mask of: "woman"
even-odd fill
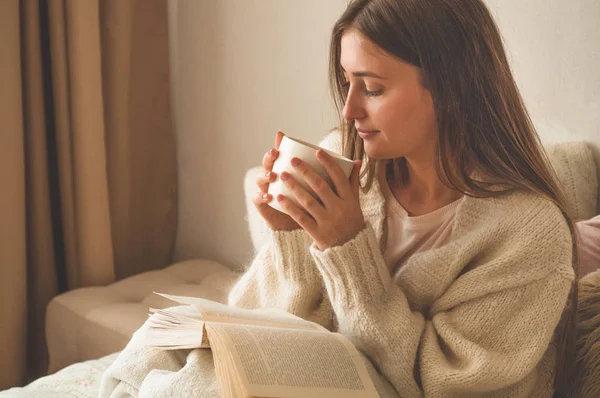
[[[350,338],[402,397],[481,396],[523,397],[565,395],[572,363],[573,317],[567,302],[576,300],[573,222],[512,77],[497,27],[482,0],[354,0],[335,26],[331,46],[330,74],[335,97],[344,119],[339,130],[333,132],[323,144],[355,160],[355,169],[348,182],[328,158],[321,159],[336,185],[332,191],[309,166],[300,162],[296,167],[320,198],[321,205],[288,174],[280,175],[301,205],[265,194],[275,175],[270,171],[278,152],[275,148],[262,159],[267,174],[259,179],[255,204],[269,227],[272,238],[230,294],[229,304],[250,308],[276,306],[336,330]],[[290,217],[266,205],[271,200],[280,200]],[[359,179],[361,161],[366,162]]]
[[[346,335],[366,357],[380,394],[407,397],[527,397],[565,394],[571,361],[573,315],[568,302],[576,302],[573,224],[509,69],[498,31],[482,0],[354,0],[335,25],[331,45],[331,82],[344,122],[320,144],[355,160],[355,169],[348,181],[326,156],[321,159],[335,184],[333,191],[305,163],[296,166],[322,203],[309,196],[290,175],[281,175],[302,206],[266,194],[268,185],[275,177],[272,172],[259,179],[255,205],[269,227],[270,239],[229,294],[229,304],[247,308],[278,307]],[[218,396],[210,351],[149,352],[143,345],[143,327],[104,376],[101,396]],[[275,147],[263,159],[265,172],[270,172],[278,153]],[[271,200],[280,200],[290,217],[266,205]]]

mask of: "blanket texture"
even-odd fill
[[[212,354],[209,349],[180,350],[157,350],[146,348],[144,344],[145,333],[147,329],[148,321],[135,334],[127,346],[103,375],[99,398],[121,398],[140,397],[171,398],[175,397],[204,398],[219,398],[219,391]],[[395,390],[375,369],[367,359],[363,357],[364,362],[380,397],[397,397]],[[194,307],[188,306],[171,307],[172,311],[199,318],[199,313]]]
[[[128,397],[162,397],[167,398],[178,397],[219,398],[216,376],[213,363],[212,353],[209,349],[179,350],[166,351],[150,349],[145,346],[144,342],[148,321],[134,335],[126,347],[103,375],[99,397],[123,398]],[[176,312],[199,318],[199,312],[192,306],[178,306],[171,309]]]

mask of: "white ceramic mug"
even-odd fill
[[[274,164],[272,171],[277,174],[275,180],[269,184],[268,193],[272,195],[272,199],[269,203],[270,206],[282,212],[286,213],[284,209],[280,206],[277,196],[281,194],[302,208],[302,206],[296,200],[293,193],[289,191],[283,182],[280,178],[282,172],[285,171],[292,175],[296,181],[318,200],[319,199],[315,192],[307,185],[300,173],[295,170],[290,162],[293,157],[297,157],[312,167],[329,185],[334,190],[334,185],[323,165],[316,159],[316,152],[320,149],[326,151],[335,161],[340,166],[347,178],[349,178],[354,166],[353,161],[339,154],[295,138],[284,136],[278,149],[279,155]]]

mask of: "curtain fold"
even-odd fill
[[[3,272],[0,281],[0,315],[3,320],[0,330],[0,389],[23,384],[45,373],[47,366],[44,330],[46,304],[57,294],[75,288],[107,284],[133,274],[163,267],[171,262],[176,230],[176,205],[177,201],[175,143],[170,109],[167,10],[167,0],[2,0],[0,4],[0,203],[0,262]]]
[[[0,316],[3,322],[0,334],[0,389],[22,381],[27,361],[26,355],[27,343],[27,260],[26,237],[25,168],[21,79],[20,30],[18,0],[0,2],[0,119],[2,123],[0,134],[0,221],[3,225],[0,229],[0,250],[2,273],[0,280]]]

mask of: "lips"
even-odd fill
[[[377,130],[369,131],[361,130],[357,130],[360,137],[364,139],[367,138],[371,137],[375,135],[380,132]]]

